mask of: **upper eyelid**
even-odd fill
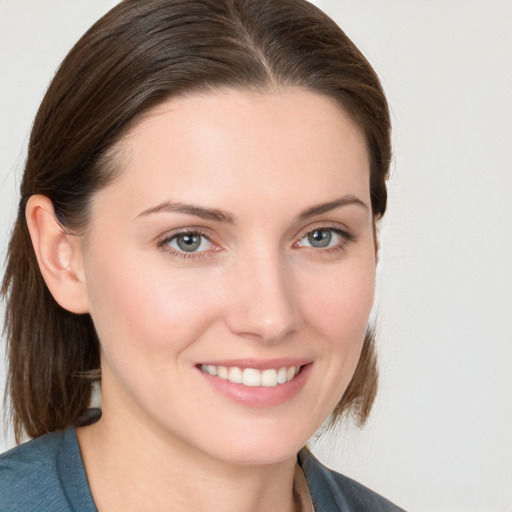
[[[347,231],[338,228],[326,227],[328,228],[315,228],[304,233],[304,235],[299,238],[298,242],[300,242],[304,239],[308,237],[309,234],[315,231],[320,231],[322,230],[334,232],[340,239],[337,243],[343,243],[350,242],[355,240],[355,236]]]
[[[295,239],[301,239],[309,233],[313,231],[322,229],[331,230],[338,232],[347,236],[354,236],[353,231],[346,226],[340,223],[336,222],[323,222],[319,221],[308,226],[298,231],[294,238]]]
[[[204,238],[210,242],[211,243],[215,243],[213,242],[212,242],[210,237],[204,233],[199,231],[185,230],[186,231],[177,232],[173,233],[166,237],[163,237],[163,241],[167,241],[176,239],[179,235],[198,235]]]
[[[156,242],[159,244],[167,242],[175,238],[181,234],[195,234],[200,235],[204,237],[212,243],[215,243],[210,235],[202,228],[177,228],[179,229],[169,231],[161,235],[156,238]]]

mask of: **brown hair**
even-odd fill
[[[89,204],[94,193],[113,179],[115,172],[109,165],[109,154],[127,131],[149,110],[171,97],[225,86],[239,88],[263,89],[269,86],[298,86],[332,97],[357,124],[365,135],[370,157],[370,189],[374,218],[383,216],[386,206],[386,183],[390,159],[390,124],[387,103],[377,76],[365,58],[336,24],[320,10],[303,0],[125,0],[96,22],[71,50],[59,68],[39,108],[31,134],[21,189],[20,207],[9,245],[2,292],[6,300],[5,327],[9,365],[6,397],[10,395],[15,434],[18,440],[22,431],[33,437],[74,424],[87,408],[91,397],[91,383],[83,376],[99,368],[99,344],[90,315],[76,315],[61,308],[48,291],[37,264],[24,215],[26,201],[32,194],[43,194],[52,200],[57,219],[67,231],[82,231],[87,225]],[[373,337],[369,330],[354,377],[335,411],[335,419],[350,411],[364,424],[376,393],[377,374]]]

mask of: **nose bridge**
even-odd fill
[[[293,276],[293,270],[284,256],[277,250],[264,249],[254,252],[249,256],[242,259],[233,289],[237,290],[234,294],[231,310],[228,314],[228,323],[231,330],[238,334],[257,338],[267,343],[276,343],[298,328],[298,307]]]

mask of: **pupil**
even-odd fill
[[[201,241],[200,235],[194,234],[183,234],[178,236],[177,243],[180,249],[187,252],[192,252],[198,249],[200,245]]]
[[[315,247],[325,247],[329,245],[331,241],[332,235],[330,231],[324,230],[315,230],[308,235],[308,238],[311,245]]]

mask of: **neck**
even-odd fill
[[[136,425],[126,418],[105,414],[96,424],[78,430],[77,434],[92,494],[99,512],[121,511],[126,512],[144,510],[150,512],[169,510],[180,512],[199,511],[247,512],[296,511],[293,501],[293,477],[296,461],[294,457],[278,463],[255,465],[248,465],[215,459],[168,435],[146,426]]]

